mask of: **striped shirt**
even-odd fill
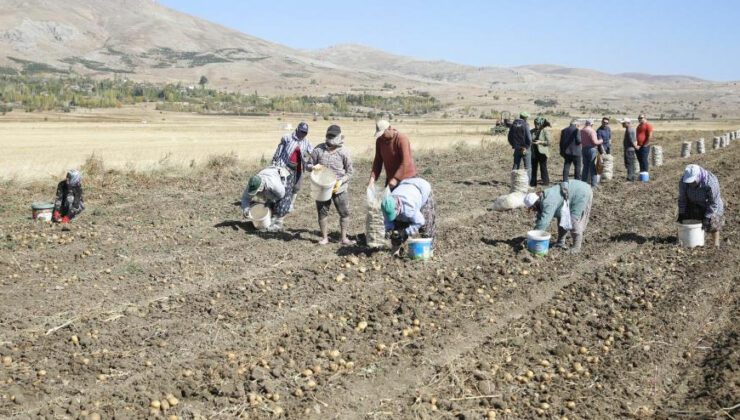
[[[308,170],[312,170],[314,165],[319,164],[330,169],[335,173],[336,177],[342,184],[337,194],[347,191],[349,180],[353,173],[353,164],[348,150],[343,146],[330,152],[325,142],[315,147],[311,153],[312,162],[308,165]]]
[[[307,137],[300,141],[295,132],[288,134],[282,137],[272,159],[272,165],[283,167],[287,167],[290,160],[291,155],[295,152],[296,148],[300,148],[302,157],[311,153],[313,149],[313,147]],[[305,169],[305,163],[302,158],[302,169]]]
[[[702,169],[706,175],[703,181],[696,186],[680,181],[679,188],[679,197],[678,202],[679,214],[688,214],[689,205],[696,206],[704,209],[704,217],[711,219],[714,215],[721,216],[724,212],[724,204],[720,194],[720,186],[718,180],[715,175],[708,171]]]

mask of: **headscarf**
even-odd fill
[[[78,170],[74,169],[70,169],[67,173],[66,177],[68,185],[71,186],[79,186],[81,183],[81,174]]]
[[[523,201],[526,208],[531,208],[539,199],[539,195],[535,193],[527,193],[524,197]]]

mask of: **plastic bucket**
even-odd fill
[[[408,248],[409,258],[413,260],[426,260],[430,259],[433,255],[432,242],[434,241],[430,238],[416,238],[408,240]]]
[[[271,212],[270,208],[262,204],[255,204],[250,207],[250,216],[254,227],[259,230],[267,229],[271,224]]]
[[[527,250],[531,253],[535,255],[542,256],[547,255],[549,248],[549,243],[551,236],[548,232],[540,230],[532,230],[527,233]]]
[[[700,221],[694,220],[687,220],[682,223],[679,223],[678,237],[678,241],[680,245],[687,248],[691,248],[704,245],[705,234]]]
[[[33,203],[31,207],[32,209],[32,219],[36,220],[51,222],[52,216],[54,205],[53,203]]]
[[[639,180],[642,182],[649,182],[650,176],[649,177],[649,172],[640,172],[639,175]]]
[[[313,171],[310,176],[311,184],[311,196],[316,201],[324,202],[330,200],[332,196],[332,191],[337,181],[334,172],[327,168],[319,171]]]

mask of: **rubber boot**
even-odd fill
[[[298,193],[293,193],[291,197],[290,207],[289,208],[288,213],[292,213],[294,210],[294,204],[296,200]]]
[[[281,232],[283,229],[283,218],[281,217],[274,217],[273,216],[271,225],[266,229],[270,232]]]
[[[572,248],[568,251],[572,254],[576,254],[580,253],[583,239],[583,234],[575,234],[574,232],[573,236],[574,240],[574,244]]]
[[[558,238],[556,243],[554,247],[562,249],[567,250],[568,248],[565,242],[567,233],[568,231],[560,226],[558,226]]]

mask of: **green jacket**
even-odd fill
[[[589,201],[591,201],[593,193],[590,185],[584,182],[576,180],[571,180],[548,188],[543,191],[544,195],[542,199],[541,208],[537,215],[535,230],[547,230],[553,218],[561,219],[561,210],[564,203],[564,199],[561,190],[563,184],[567,185],[569,200],[570,211],[572,219],[576,220],[580,219]]]
[[[551,139],[550,133],[548,128],[543,128],[538,134],[535,129],[533,136],[533,141],[539,141],[543,143],[539,144],[533,144],[533,148],[537,148],[538,152],[548,157],[549,159],[549,147]]]

